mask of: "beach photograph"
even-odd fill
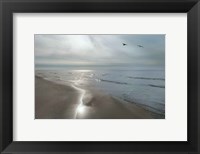
[[[35,81],[35,119],[165,119],[165,34],[86,34],[82,35],[64,34],[34,34],[34,41]]]

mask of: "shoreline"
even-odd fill
[[[76,119],[74,118],[81,119],[164,119],[165,116],[147,110],[141,107],[135,103],[130,103],[120,99],[111,96],[95,90],[90,91],[87,89],[82,89],[78,87],[69,85],[64,85],[43,79],[42,77],[35,76],[35,119]]]

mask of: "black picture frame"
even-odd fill
[[[200,44],[199,40],[200,34],[200,4],[199,0],[0,0],[0,70],[0,132],[1,138],[0,143],[1,153],[82,153],[132,153],[136,154],[155,153],[159,153],[184,154],[188,153],[193,154],[200,154],[200,107],[199,98],[200,96],[199,91],[200,83],[198,78],[200,75],[200,54],[198,53],[200,49]],[[148,141],[140,142],[29,142],[13,141],[13,13],[50,13],[79,12],[79,13],[86,12],[90,13],[97,12],[127,13],[131,12],[160,13],[187,13],[187,37],[188,46],[187,50],[188,58],[187,57],[188,63],[187,67],[188,71],[187,77],[188,95],[188,141],[182,142],[173,142],[169,141],[163,142],[146,142]]]

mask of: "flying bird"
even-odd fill
[[[138,47],[143,48],[145,48],[141,45],[137,45]]]
[[[124,47],[125,46],[128,44],[122,43]]]

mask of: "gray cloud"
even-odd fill
[[[118,65],[125,64],[137,66],[150,66],[148,65],[157,66],[164,66],[165,62],[165,35],[137,35],[132,35],[35,35],[35,61],[36,65],[98,65],[109,65],[107,64]],[[141,48],[136,45],[141,45],[145,48]],[[123,47],[122,43],[126,43],[127,45]]]

